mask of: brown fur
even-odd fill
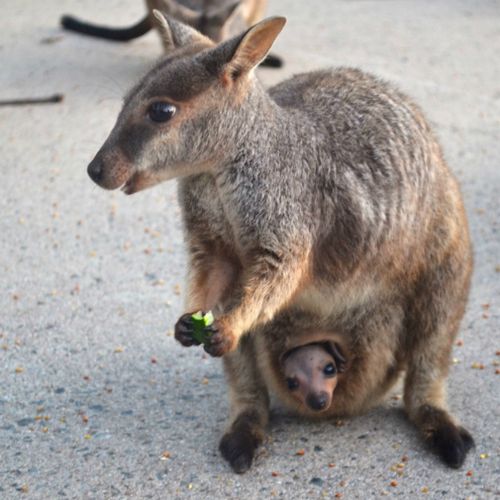
[[[218,46],[190,28],[170,19],[162,21],[163,30],[172,52],[130,92],[112,133],[87,169],[91,177],[102,187],[117,187],[121,181],[129,194],[158,181],[181,176],[179,190],[190,262],[189,293],[186,310],[176,326],[176,338],[185,345],[194,345],[189,333],[189,313],[211,307],[215,310],[214,333],[204,347],[213,356],[224,356],[231,396],[231,422],[220,449],[239,473],[250,463],[259,440],[256,427],[267,420],[267,385],[303,414],[308,411],[289,398],[276,360],[293,345],[309,344],[318,336],[340,335],[337,342],[349,352],[350,367],[343,379],[339,378],[334,401],[324,416],[360,413],[378,402],[405,369],[405,406],[408,414],[450,466],[461,466],[473,441],[468,432],[457,426],[446,408],[445,385],[451,349],[467,299],[473,258],[459,186],[444,161],[438,142],[414,102],[390,85],[359,70],[344,68],[299,74],[266,92],[252,74],[284,25],[284,18],[270,18]],[[147,117],[150,103],[172,103],[173,92],[187,92],[170,121],[157,123]],[[115,174],[112,159],[121,154],[127,161],[128,176]],[[141,186],[133,182],[136,177],[150,179]],[[130,149],[132,123],[136,145]],[[238,431],[249,437],[238,442]]]
[[[349,324],[339,321],[332,330],[326,330],[324,321],[299,311],[289,312],[279,315],[270,323],[258,330],[254,335],[257,353],[256,360],[270,391],[278,395],[282,402],[299,413],[310,418],[327,418],[359,414],[376,405],[397,379],[404,367],[403,361],[395,356],[394,352],[398,340],[391,331],[393,327],[381,318],[367,317],[358,319],[356,331],[349,331]],[[313,342],[327,342],[340,344],[348,362],[346,370],[339,374],[332,404],[327,410],[319,414],[299,402],[288,389],[283,373],[281,358],[284,353],[295,347]]]
[[[225,363],[226,374],[230,386],[243,387],[239,372],[231,367],[248,365],[245,371],[259,373],[260,380],[265,380],[265,399],[260,392],[252,406],[246,398],[245,408],[251,407],[266,415],[269,410],[267,394],[276,394],[284,405],[301,415],[311,419],[342,417],[363,413],[380,402],[401,376],[405,374],[405,407],[409,416],[421,430],[424,437],[450,466],[459,467],[474,442],[467,430],[457,424],[446,408],[444,382],[449,362],[448,357],[453,337],[442,338],[438,344],[432,343],[424,346],[402,345],[406,333],[402,324],[402,311],[388,304],[378,312],[368,310],[356,317],[355,325],[349,321],[321,320],[302,311],[289,310],[278,315],[273,321],[253,332],[251,336],[245,338],[246,345],[253,343],[255,351],[251,357],[239,350],[231,354],[232,364]],[[305,398],[289,390],[283,365],[283,354],[293,349],[319,342],[331,342],[341,346],[347,360],[347,366],[344,372],[337,375],[330,406],[321,412],[311,408],[305,402]],[[241,393],[235,399],[230,391],[232,414],[239,414],[238,410]],[[245,372],[246,395],[254,394],[248,388],[252,383]],[[222,440],[227,443],[233,431],[230,426]],[[243,447],[238,450],[246,456],[249,449]],[[238,457],[237,449],[232,449],[232,457]],[[334,324],[329,332],[328,326]]]

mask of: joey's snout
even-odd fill
[[[318,393],[311,393],[307,396],[306,401],[309,408],[315,411],[320,411],[328,409],[330,405],[331,399],[330,395],[326,392],[322,392]]]
[[[334,392],[338,382],[336,357],[325,346],[323,341],[309,344],[297,346],[284,354],[281,359],[283,374],[289,391],[302,408],[308,412],[312,411],[318,413],[328,410],[332,404]]]
[[[133,172],[132,166],[122,153],[118,151],[108,151],[101,149],[87,167],[87,172],[89,176],[96,184],[105,189],[114,190],[127,183],[132,176]]]

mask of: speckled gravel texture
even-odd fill
[[[61,32],[57,18],[64,12],[109,24],[125,25],[141,17],[144,7],[140,1],[55,1],[2,0],[0,44],[0,98],[65,93],[63,104],[0,109],[0,499],[109,498],[326,498],[363,499],[379,497],[473,499],[496,498],[500,493],[500,378],[499,372],[500,276],[500,2],[451,0],[377,1],[271,0],[269,12],[288,16],[288,24],[272,50],[287,61],[283,70],[258,70],[266,86],[297,72],[328,66],[351,65],[368,70],[396,83],[420,103],[441,139],[449,163],[461,181],[475,248],[475,270],[472,292],[450,372],[449,403],[454,413],[474,435],[477,445],[460,471],[446,469],[427,449],[402,412],[398,389],[385,405],[367,415],[342,422],[306,423],[278,409],[273,412],[269,438],[249,473],[234,476],[216,449],[227,414],[227,394],[220,361],[206,357],[201,349],[180,348],[172,336],[173,325],[181,313],[186,261],[174,181],[129,197],[97,188],[86,175],[86,166],[111,129],[126,91],[161,55],[160,44],[153,32],[125,46]]]

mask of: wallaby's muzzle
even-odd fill
[[[104,171],[102,162],[97,158],[94,158],[88,166],[87,168],[87,172],[88,174],[95,183],[100,184],[103,174]]]
[[[132,176],[134,172],[131,164],[126,159],[124,155],[117,151],[107,152],[101,149],[87,167],[88,174],[93,181],[102,188],[112,190],[118,188],[127,182]]]

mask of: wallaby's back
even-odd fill
[[[458,186],[444,162],[439,145],[418,107],[407,97],[392,86],[375,77],[355,69],[341,68],[298,75],[272,88],[269,93],[277,104],[288,111],[297,120],[303,120],[303,134],[295,137],[304,144],[295,151],[309,148],[314,157],[307,161],[301,158],[294,167],[308,170],[309,188],[300,193],[303,201],[309,196],[310,209],[316,216],[310,222],[317,232],[315,271],[317,276],[338,275],[339,271],[350,273],[361,262],[372,274],[389,270],[408,274],[413,266],[422,267],[423,261],[431,259],[435,252],[429,251],[429,244],[444,250],[457,237],[468,245],[467,228]],[[292,148],[289,152],[292,165],[294,160]],[[374,261],[385,265],[373,267]]]

